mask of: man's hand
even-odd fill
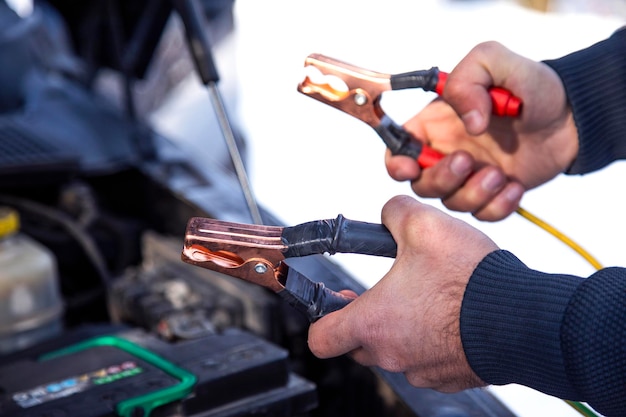
[[[349,353],[357,362],[367,366],[377,366],[392,372],[403,372],[412,385],[450,392],[485,385],[468,366],[460,338],[459,323],[460,308],[466,285],[477,264],[489,253],[498,249],[494,242],[473,227],[434,208],[420,203],[406,196],[392,198],[383,208],[382,220],[391,232],[399,246],[396,260],[390,271],[374,286],[341,310],[329,314],[310,326],[309,347],[317,357],[326,358]]]
[[[415,161],[403,156],[394,157],[387,151],[385,162],[390,176],[399,181],[410,180],[416,194],[423,197],[441,198],[444,205],[452,210],[470,212],[478,219],[490,221],[500,220],[516,210],[524,192],[548,181],[567,169],[576,157],[578,150],[577,132],[561,80],[550,67],[515,54],[496,42],[488,42],[476,46],[450,73],[441,99],[435,100],[404,126],[416,136],[448,156],[430,169],[421,170]],[[507,88],[524,101],[520,118],[506,118],[491,116],[491,100],[487,91],[492,85]]]

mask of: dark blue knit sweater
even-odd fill
[[[605,268],[586,278],[567,275],[547,274],[530,269],[508,251],[497,251],[487,256],[475,270],[466,289],[461,312],[461,337],[469,363],[478,376],[490,384],[518,383],[564,399],[587,402],[606,416],[626,416],[626,268]],[[562,78],[579,134],[579,153],[567,174],[582,174],[597,170],[619,159],[626,159],[626,30],[621,30],[606,40],[556,60],[546,61]]]

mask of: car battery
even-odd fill
[[[92,337],[35,357],[23,357],[0,366],[0,415],[16,417],[124,417],[171,416],[223,417],[247,415],[288,416],[301,415],[317,407],[316,385],[290,372],[287,351],[242,330],[233,328],[197,339],[173,343],[162,340],[140,330],[132,330],[110,335]]]

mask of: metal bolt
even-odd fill
[[[257,263],[254,268],[255,272],[259,274],[263,274],[267,272],[267,266],[261,263]]]
[[[359,105],[357,106],[362,106],[366,104],[368,100],[367,96],[365,94],[361,93],[356,93],[354,97],[355,104]]]

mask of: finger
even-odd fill
[[[498,42],[485,42],[474,47],[466,57],[462,59],[449,76],[443,94],[444,99],[452,106],[462,119],[468,132],[476,135],[484,132],[489,124],[492,110],[492,102],[488,89],[494,85],[505,87],[506,76],[511,70],[508,65],[509,60],[504,58],[511,53]]]
[[[410,369],[404,372],[404,374],[410,384],[416,387],[433,389],[445,393],[454,393],[465,389],[479,387],[487,385],[468,367],[452,369],[444,373],[439,372],[433,373],[426,369],[419,367],[416,369]],[[444,377],[441,375],[447,375]]]
[[[444,197],[454,193],[457,189],[463,185],[472,172],[474,165],[474,159],[468,152],[462,151],[457,151],[446,156],[437,164],[423,171],[419,179],[412,183],[412,188],[416,194],[423,197],[436,198]]]
[[[360,347],[358,339],[353,336],[353,332],[356,327],[351,317],[350,311],[352,306],[348,305],[342,309],[331,313],[323,317],[314,323],[309,327],[308,340],[308,345],[311,352],[318,358],[329,358],[343,355]]]
[[[404,374],[410,385],[420,388],[426,388],[445,393],[453,393],[475,386],[475,384],[471,385],[467,385],[464,380],[459,382],[456,378],[450,378],[452,379],[442,381],[436,378],[430,378],[429,375],[425,374],[423,370],[406,372]]]
[[[363,348],[358,348],[349,353],[352,359],[362,365],[368,367],[374,366],[378,365],[376,361],[370,353],[370,352]]]
[[[413,180],[419,177],[421,172],[421,168],[415,159],[407,156],[399,155],[394,156],[388,148],[385,153],[385,165],[389,176],[397,181],[402,181]]]
[[[486,87],[482,84],[463,84],[447,81],[444,93],[444,97],[455,110],[463,122],[468,133],[472,135],[478,135],[484,133],[487,129],[491,117],[492,103]],[[458,75],[449,77],[449,80],[457,80],[463,74],[456,74]]]
[[[358,296],[359,295],[355,292],[351,290],[346,289],[344,290],[337,291],[341,294],[347,297],[352,299],[356,299]]]
[[[442,203],[448,208],[455,211],[475,213],[483,208],[494,199],[497,194],[506,186],[508,180],[506,176],[500,168],[495,166],[485,166],[478,171],[471,175],[465,183],[453,193],[442,199]]]
[[[390,199],[383,207],[381,215],[382,222],[389,230],[398,244],[398,250],[403,249],[403,241],[406,234],[416,230],[407,230],[407,222],[411,219],[420,219],[420,213],[432,208],[417,201],[416,199],[406,195],[399,195]],[[413,223],[412,226],[416,228],[419,226]]]
[[[472,66],[467,63],[461,62],[449,76],[443,93],[443,97],[454,109],[460,117],[463,122],[468,133],[473,135],[477,135],[485,132],[489,124],[492,107],[492,102],[487,90],[492,81],[487,72],[479,66]],[[471,79],[473,82],[466,81]]]
[[[525,191],[525,189],[522,184],[515,182],[510,182],[484,207],[472,214],[479,220],[488,221],[498,221],[507,217],[516,210],[518,209],[522,197]]]

